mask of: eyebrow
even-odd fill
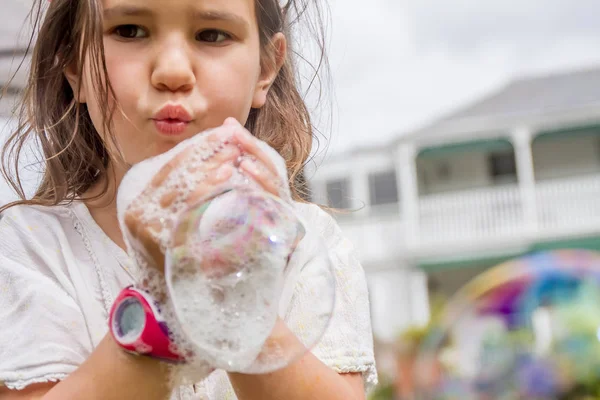
[[[151,9],[143,7],[134,6],[126,5],[122,5],[109,8],[105,9],[103,13],[105,19],[113,18],[119,16],[150,16],[154,15]]]
[[[208,21],[222,21],[234,23],[239,25],[246,29],[250,28],[248,22],[242,17],[236,14],[228,12],[215,10],[194,10],[192,14],[193,18],[196,19]],[[119,16],[153,16],[154,12],[150,8],[127,5],[121,5],[105,9],[103,13],[105,20]]]
[[[208,21],[223,21],[233,23],[242,26],[243,28],[248,29],[249,25],[247,21],[242,17],[236,14],[228,12],[223,11],[211,10],[195,10],[193,13],[193,18],[196,19]]]

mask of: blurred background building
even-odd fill
[[[9,82],[17,70],[17,67],[23,60],[26,67],[30,57],[26,57],[27,42],[26,33],[29,31],[25,22],[26,17],[29,10],[27,2],[15,0],[3,0],[0,6],[0,86],[5,94],[0,102],[0,124],[10,116],[11,112],[19,93],[25,82],[26,68],[20,70],[14,80]]]
[[[394,342],[403,330],[426,324],[430,318],[429,299],[438,293],[448,298],[470,280],[485,270],[504,261],[534,251],[561,248],[579,248],[600,250],[600,82],[600,67],[518,79],[477,101],[426,126],[383,145],[340,154],[330,158],[315,171],[311,180],[314,200],[348,211],[338,214],[339,224],[355,244],[368,276],[370,286],[375,337],[383,344]]]
[[[357,247],[358,253],[369,275],[376,332],[382,340],[392,340],[400,329],[428,321],[428,282],[444,295],[451,295],[467,281],[490,266],[531,251],[561,247],[577,247],[600,249],[600,78],[600,68],[518,79],[474,103],[385,145],[339,154],[330,158],[315,171],[311,181],[314,200],[348,211],[337,216],[341,225]]]

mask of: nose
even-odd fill
[[[152,71],[151,80],[152,85],[159,90],[175,92],[182,91],[188,91],[192,89],[196,83],[196,79],[191,58],[189,52],[188,46],[184,39],[173,38],[166,40],[156,48],[154,67]]]

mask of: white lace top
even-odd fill
[[[69,206],[43,207],[18,206],[5,212],[0,223],[0,383],[12,389],[21,389],[33,383],[61,380],[80,366],[107,333],[108,310],[120,290],[135,281],[136,271],[132,270],[127,254],[106,236],[93,219],[83,203],[75,203]],[[305,240],[324,240],[333,261],[337,282],[337,292],[335,314],[326,334],[312,352],[323,362],[339,373],[357,372],[363,374],[367,390],[377,382],[374,358],[367,287],[363,269],[353,255],[352,249],[332,217],[314,205],[297,204],[297,210],[308,226]],[[181,387],[173,393],[172,399],[237,399],[224,371],[216,371],[195,387]],[[319,300],[296,291],[292,299],[288,317],[297,323],[309,317],[293,311],[312,309],[305,304]],[[310,255],[302,261],[300,257],[297,262],[308,262]]]

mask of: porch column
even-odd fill
[[[399,146],[397,154],[397,172],[396,174],[398,182],[397,186],[399,191],[401,217],[405,232],[405,240],[408,246],[414,246],[419,240],[419,199],[416,166],[416,147],[412,144],[403,144]]]
[[[401,332],[408,328],[419,326],[423,326],[429,322],[430,314],[427,286],[427,278],[424,272],[414,269],[408,265],[400,264],[394,266],[390,269],[369,273],[367,279],[369,286],[373,328],[374,333],[377,339],[387,342],[395,342]]]
[[[523,208],[523,214],[526,232],[531,233],[537,231],[537,212],[534,169],[531,143],[532,145],[532,133],[530,129],[526,127],[519,127],[512,132],[512,140],[514,147],[517,173]]]
[[[351,175],[351,184],[350,193],[351,199],[350,204],[353,210],[359,210],[356,214],[361,216],[368,215],[370,207],[370,194],[369,189],[368,174],[362,166],[357,167],[359,168],[353,168]]]

